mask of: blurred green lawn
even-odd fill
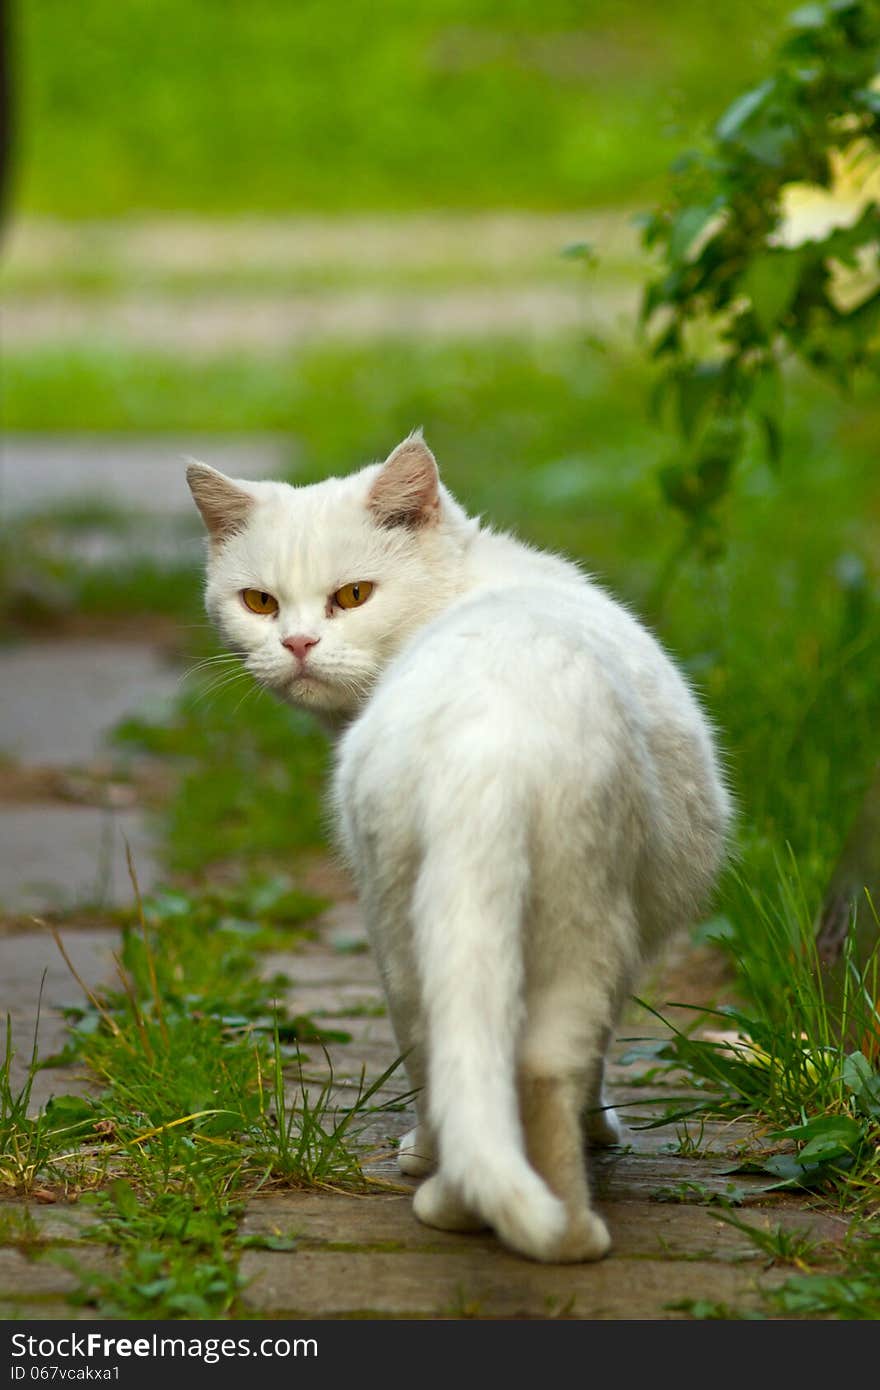
[[[17,203],[20,211],[83,218],[183,209],[211,213],[435,207],[573,207],[644,200],[673,156],[756,75],[791,6],[789,0],[667,0],[662,5],[639,0],[430,0],[348,0],[342,5],[300,0],[28,0],[18,6],[17,83],[20,104]]]

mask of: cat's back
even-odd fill
[[[506,823],[510,835],[527,825],[535,853],[532,871],[567,876],[597,848],[643,902],[642,927],[647,941],[684,918],[712,881],[723,846],[730,811],[708,724],[678,669],[644,627],[601,589],[578,576],[575,582],[521,583],[473,594],[454,603],[405,644],[338,745],[333,791],[342,846],[361,883],[406,883],[429,844],[455,840],[461,831],[478,842]]]
[[[357,770],[416,794],[420,778],[456,759],[500,759],[505,767],[534,766],[542,777],[567,776],[588,764],[591,778],[630,773],[650,759],[654,731],[662,727],[701,737],[701,713],[680,674],[647,630],[624,608],[593,583],[574,572],[574,578],[529,581],[481,590],[459,599],[410,639],[384,672],[367,703],[342,740],[338,752],[340,775],[349,782]]]

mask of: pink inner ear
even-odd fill
[[[413,528],[423,526],[435,520],[439,513],[439,479],[434,456],[421,438],[409,438],[401,443],[387,459],[371,488],[368,498],[368,507],[380,526],[404,525]]]
[[[210,536],[214,541],[221,541],[243,529],[254,504],[254,497],[217,471],[193,461],[187,467],[187,480],[195,502],[202,516]]]

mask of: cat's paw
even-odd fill
[[[569,1223],[560,1241],[552,1252],[543,1257],[549,1263],[570,1263],[594,1261],[602,1259],[611,1247],[611,1238],[607,1226],[600,1216],[590,1209],[581,1213]]]
[[[424,1181],[415,1194],[413,1204],[415,1215],[423,1224],[443,1230],[465,1232],[484,1229],[487,1223],[467,1207],[457,1192],[439,1176],[435,1175]]]
[[[584,1118],[584,1131],[591,1145],[599,1147],[618,1145],[624,1142],[625,1130],[616,1112],[611,1106],[603,1106],[587,1113]]]
[[[433,1144],[423,1126],[417,1126],[401,1138],[398,1151],[398,1165],[402,1173],[416,1177],[423,1177],[432,1172],[436,1165],[436,1157]]]
[[[511,1249],[529,1258],[539,1261],[553,1261],[564,1237],[568,1222],[565,1206],[536,1174],[526,1172],[510,1182],[505,1191],[496,1195],[491,1203],[490,1222],[498,1238]]]

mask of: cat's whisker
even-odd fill
[[[247,672],[240,670],[230,675],[224,674],[197,693],[194,700],[195,705],[205,702],[210,697],[215,697],[214,702],[216,702],[216,697],[224,690],[231,688],[238,682],[247,678]]]
[[[231,654],[222,654],[205,658],[197,662],[182,673],[178,681],[178,685],[202,671],[208,669],[215,670],[219,667],[232,666],[240,662],[240,658]]]
[[[220,662],[208,661],[202,662],[188,669],[182,673],[178,679],[177,684],[179,686],[205,672],[215,673],[218,669],[223,670],[230,668],[237,662],[237,658],[233,661],[226,661]]]
[[[198,686],[193,693],[196,702],[227,684],[233,684],[238,677],[240,673],[223,671],[219,676],[215,675],[213,679],[208,679]]]
[[[239,659],[236,653],[225,651],[216,653],[201,657],[193,653],[190,658],[198,664],[206,664],[235,659]]]
[[[237,715],[239,711],[247,702],[253,696],[265,693],[262,687],[255,683],[245,693],[237,703],[233,711],[233,718]]]

